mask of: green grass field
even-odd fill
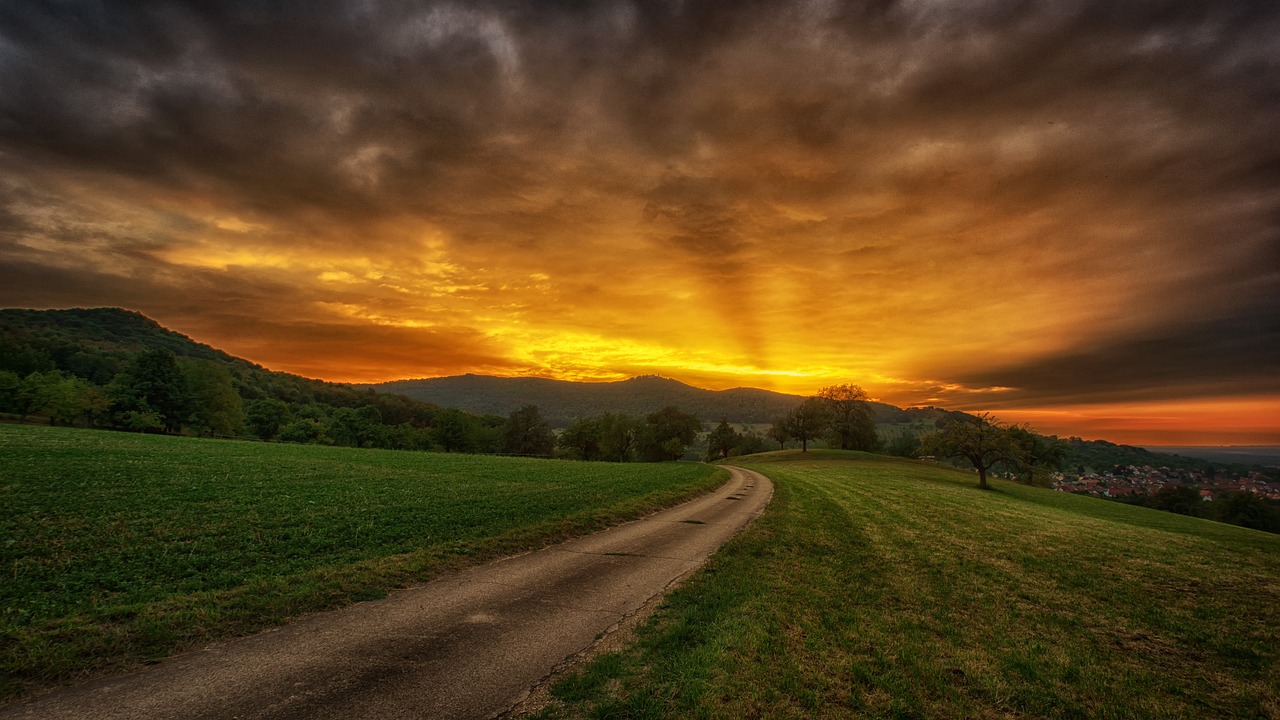
[[[639,632],[639,642],[627,650],[606,655],[555,685],[545,717],[644,718],[1009,718],[1279,718],[1280,703],[1280,537],[1217,523],[1002,482],[992,491],[979,491],[974,475],[919,462],[820,450],[804,456],[792,451],[733,460],[773,477],[777,490],[771,508],[666,602]]]
[[[543,544],[640,515],[718,485],[725,473],[706,465],[588,463],[205,440],[0,424],[0,699],[10,699],[51,684],[133,666],[212,639],[253,631],[307,612],[385,595],[385,591],[481,560]]]

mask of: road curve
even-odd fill
[[[211,718],[262,719],[323,718],[490,718],[511,708],[555,668],[689,574],[764,509],[772,494],[772,484],[762,474],[730,467],[731,480],[715,492],[645,518],[537,551],[512,557],[341,610],[312,615],[288,626],[211,646],[132,674],[98,680],[0,709],[0,718],[116,719],[131,720]]]

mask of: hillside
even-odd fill
[[[348,385],[331,383],[267,369],[255,363],[229,354],[169,329],[140,313],[119,308],[86,308],[39,310],[0,308],[0,368],[24,375],[33,372],[57,369],[99,384],[104,384],[117,374],[134,354],[146,350],[165,350],[178,357],[212,361],[243,373],[257,374],[270,379],[270,384],[286,384],[310,388],[353,389]]]
[[[124,359],[130,354],[147,349],[166,349],[176,356],[202,359],[249,368],[262,368],[166,328],[140,313],[119,308],[80,308],[60,310],[11,309],[0,309],[0,358],[4,358],[4,368],[23,375],[56,367],[102,384],[117,372]]]
[[[379,391],[400,393],[415,399],[474,412],[504,415],[525,405],[537,405],[553,425],[564,426],[576,419],[613,411],[642,416],[671,405],[696,415],[708,423],[725,418],[735,423],[769,423],[796,407],[805,397],[754,388],[738,388],[716,391],[694,387],[673,379],[650,375],[614,382],[577,382],[538,378],[508,378],[468,374],[460,376],[395,381],[370,386]],[[931,421],[938,413],[930,409],[906,410],[882,403],[871,403],[879,422],[907,422],[928,415]]]
[[[133,373],[136,387],[139,356],[150,352],[169,356],[168,363],[187,375],[187,382],[169,386],[168,398],[176,407],[169,414],[171,423],[196,433],[274,439],[292,425],[290,440],[416,449],[430,445],[426,430],[438,408],[399,396],[273,371],[182,335],[139,313],[118,308],[54,310],[0,309],[0,382],[0,409],[22,417],[47,415],[54,422],[157,432],[157,423],[145,418],[146,428],[130,424],[125,413],[144,418],[158,410],[154,391],[146,404],[122,397],[121,379]],[[211,422],[208,404],[210,398],[220,401],[221,418]],[[40,399],[18,409],[21,396]],[[366,408],[365,416],[353,418],[351,412]]]
[[[609,654],[555,686],[556,703],[542,717],[740,718],[744,717],[1079,718],[1275,718],[1280,694],[1280,619],[1274,611],[1276,587],[1280,587],[1280,537],[1232,526],[999,481],[992,492],[977,490],[974,475],[925,463],[852,453],[772,453],[734,461],[767,474],[776,484],[771,508],[665,602],[627,650]]]

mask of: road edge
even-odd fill
[[[546,675],[529,688],[525,695],[510,708],[490,716],[489,720],[517,720],[541,712],[556,701],[551,695],[551,689],[559,680],[607,653],[621,650],[635,641],[638,628],[652,616],[668,595],[705,568],[719,549],[700,564],[670,581],[663,589],[605,631],[588,646],[559,663]],[[732,473],[736,471],[756,476],[768,484],[768,497],[764,503],[724,544],[732,541],[751,526],[771,505],[774,490],[772,480],[759,471],[731,465],[718,465]]]

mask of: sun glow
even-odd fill
[[[695,378],[704,385],[731,387],[753,382],[775,385],[779,379],[790,379],[799,382],[829,376],[834,372],[834,368],[792,367],[778,369],[726,362],[724,356],[711,349],[666,346],[651,342],[605,337],[597,334],[505,328],[491,331],[488,335],[497,345],[510,348],[510,356],[517,362],[544,376],[570,380],[615,380],[652,372],[678,377]]]

